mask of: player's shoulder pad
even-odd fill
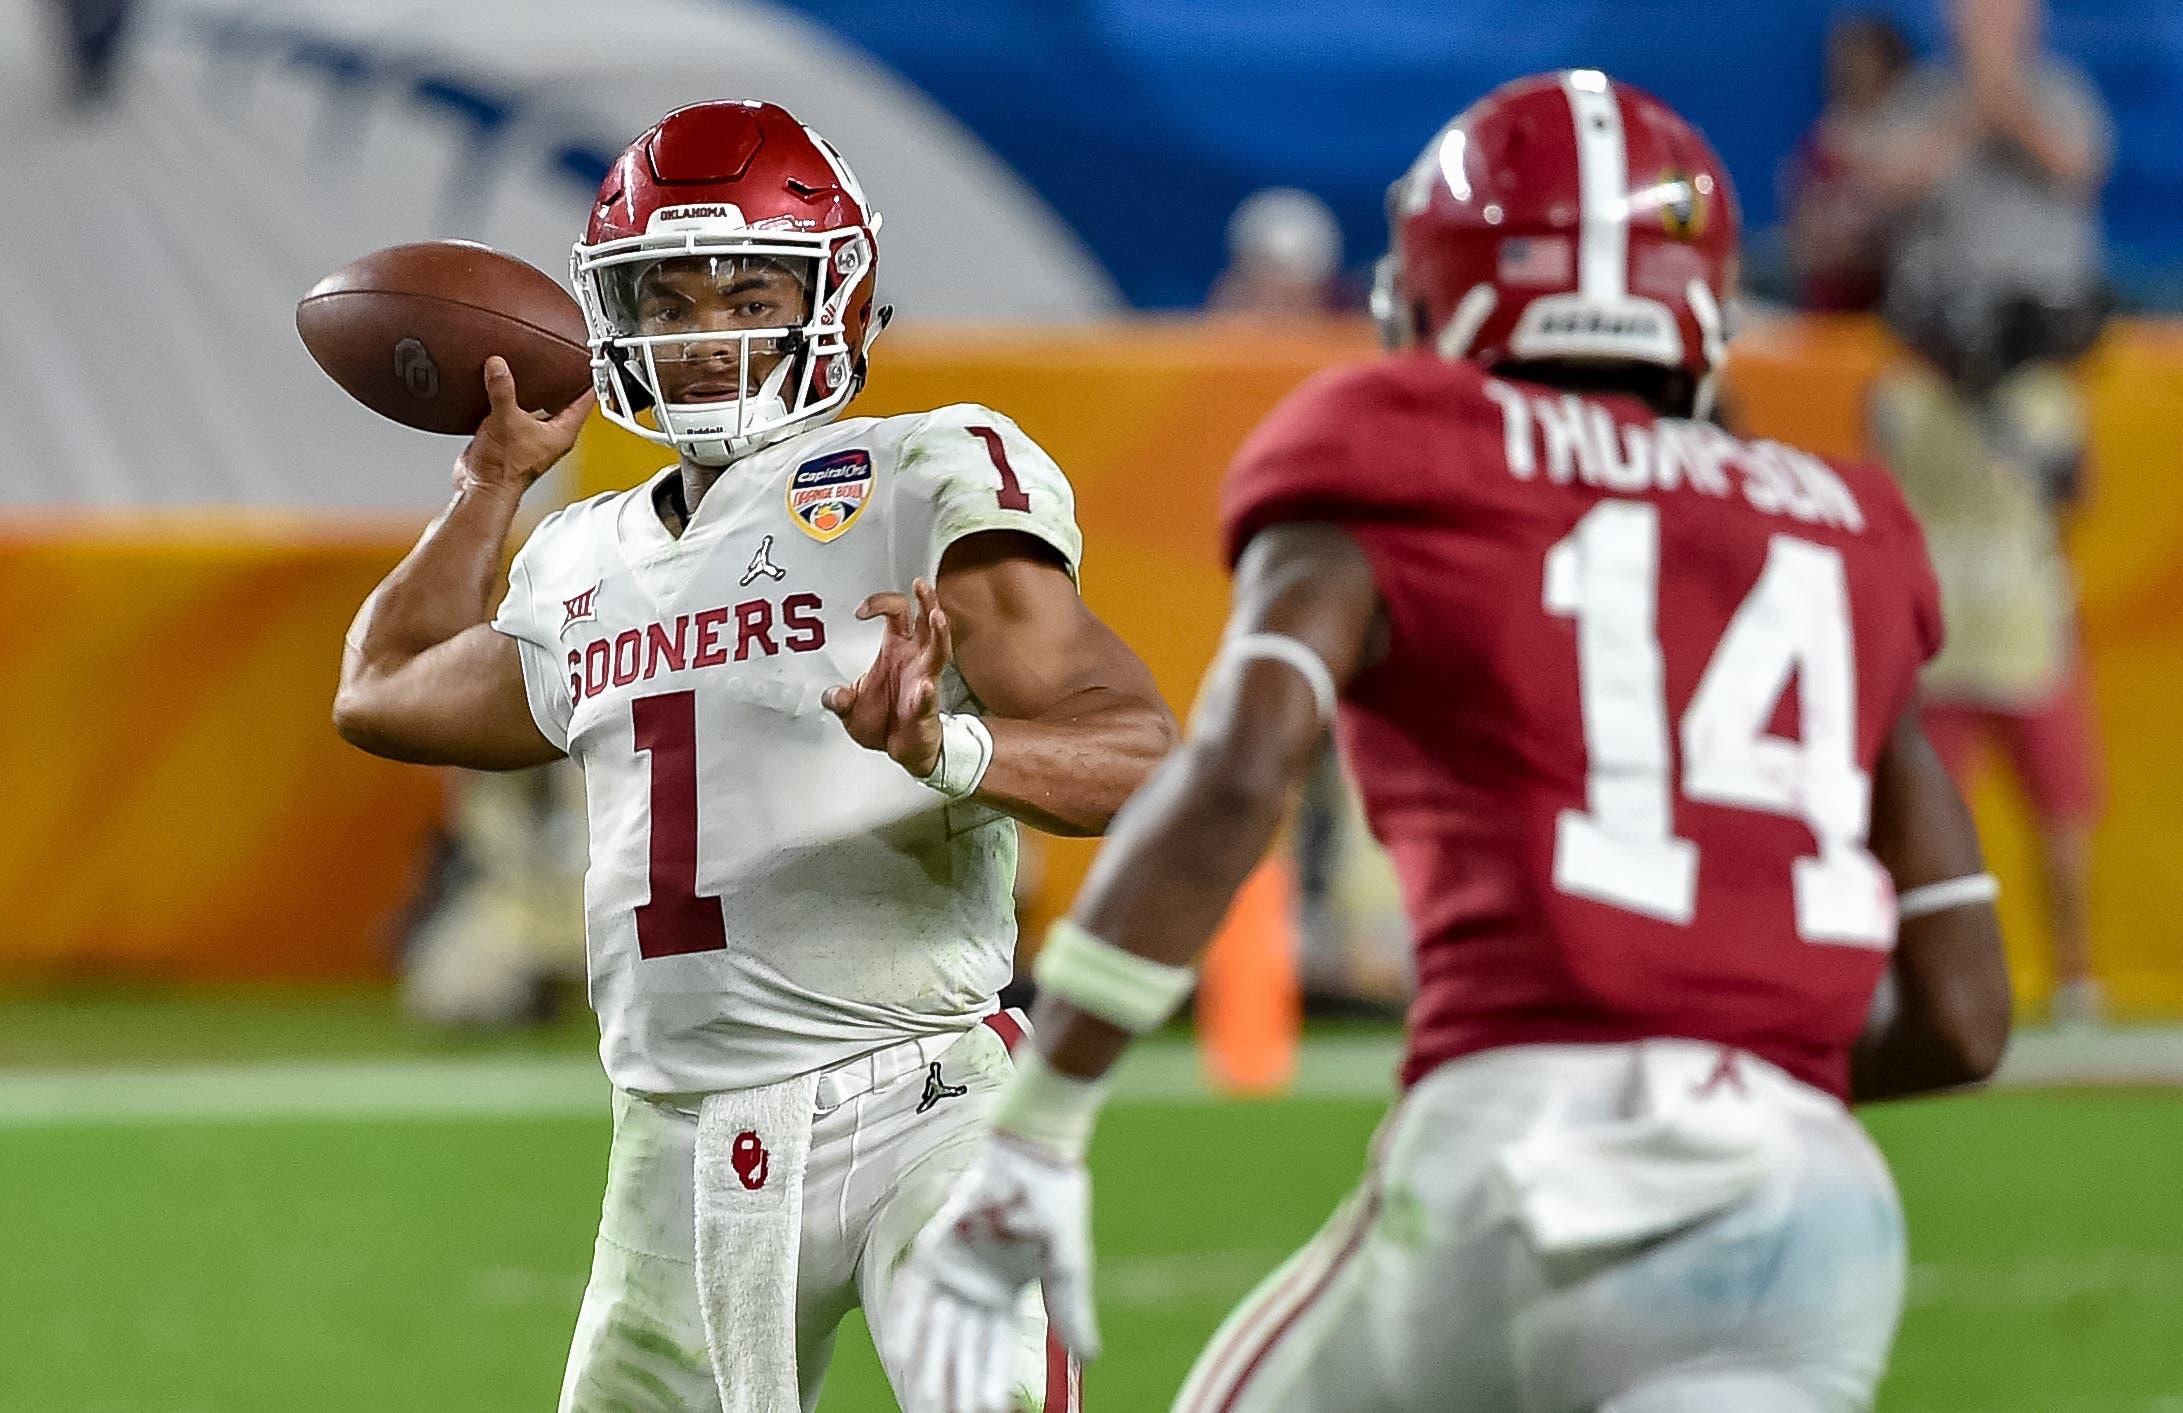
[[[921,415],[900,444],[899,467],[932,506],[934,559],[958,538],[985,530],[1010,530],[1030,534],[1053,545],[1074,570],[1082,555],[1082,534],[1076,523],[1074,489],[1054,459],[1009,417],[983,404],[958,402]]]
[[[1030,493],[1044,492],[1044,499],[1058,502],[1053,508],[1073,511],[1073,489],[1055,460],[1010,417],[980,403],[956,403],[920,415],[901,443],[900,464],[904,471],[928,477],[936,494],[947,496],[967,487],[984,496],[1006,487],[1011,482]]]
[[[1027,448],[1050,461],[1041,447],[1009,416],[983,404],[966,402],[946,405],[915,416],[903,442],[906,460],[914,447],[920,459],[937,457],[945,463],[965,458],[990,464],[981,433],[997,433],[1008,449]]]
[[[1255,532],[1276,521],[1313,519],[1341,521],[1416,513],[1431,492],[1420,474],[1424,448],[1466,424],[1471,404],[1498,417],[1483,394],[1483,375],[1472,365],[1415,354],[1402,354],[1328,369],[1312,376],[1280,402],[1245,440],[1223,480],[1221,507],[1224,550],[1231,565]]]
[[[632,496],[646,494],[651,483],[650,478],[633,489],[606,492],[565,505],[547,514],[536,525],[514,555],[511,567],[511,580],[527,580],[539,592],[571,575],[596,577],[594,569],[601,555],[600,538],[612,539],[617,515]]]
[[[960,402],[937,407],[915,416],[919,434],[934,430],[1006,423],[1013,428],[1014,422],[1004,414],[984,404],[973,402]]]
[[[601,523],[600,516],[611,518],[621,503],[648,490],[651,483],[649,479],[637,487],[605,492],[564,505],[547,513],[533,528],[525,542],[526,549],[533,545],[553,545],[564,541],[571,536],[595,532]]]
[[[1907,593],[1924,657],[1929,658],[1938,652],[1943,634],[1939,589],[1923,527],[1894,475],[1880,462],[1869,457],[1851,458],[1821,457],[1821,461],[1841,479],[1864,514],[1867,531],[1896,585]]]

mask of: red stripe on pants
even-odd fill
[[[1045,1413],[1081,1413],[1081,1369],[1075,1358],[1053,1332],[1050,1315],[1046,1343],[1046,1366]],[[1027,1028],[1016,1011],[1001,1010],[983,1019],[983,1023],[1000,1037],[1006,1051],[1012,1056],[1027,1036]]]
[[[1047,1336],[1045,1413],[1081,1413],[1081,1372],[1075,1358],[1052,1331],[1049,1318],[1049,1330]]]
[[[1026,1028],[1013,1011],[1003,1010],[986,1017],[982,1023],[999,1035],[1007,1052],[1012,1056],[1026,1034]]]
[[[1298,1321],[1318,1302],[1362,1245],[1376,1218],[1378,1194],[1374,1191],[1354,1230],[1317,1280],[1302,1298],[1262,1340],[1215,1409],[1215,1413],[1233,1413],[1251,1380]]]

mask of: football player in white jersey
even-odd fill
[[[523,412],[504,362],[486,368],[493,412],[455,465],[455,500],[362,608],[348,638],[335,720],[352,743],[395,759],[507,769],[572,755],[585,768],[591,861],[585,889],[590,980],[616,1112],[604,1213],[560,1407],[772,1413],[815,1406],[839,1319],[861,1303],[891,1367],[907,1334],[886,1328],[887,1291],[913,1237],[972,1153],[1021,1029],[994,999],[1012,973],[1016,821],[1058,833],[1097,833],[1177,738],[1144,664],[1076,596],[1080,541],[1067,479],[1008,418],[973,404],[884,419],[840,420],[887,314],[873,298],[879,217],[834,149],[778,106],[735,102],[683,108],[633,143],[606,177],[572,270],[591,330],[599,406],[679,459],[644,486],[574,504],[542,521],[516,558],[497,616],[488,605],[520,495],[571,446],[593,398],[553,417]],[[1022,1304],[1018,1406],[1058,1413],[1077,1407],[1076,1376],[1033,1291]]]

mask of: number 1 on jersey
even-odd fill
[[[982,441],[1000,478],[1000,489],[996,495],[1000,509],[1028,512],[1031,507],[1029,494],[1024,490],[1007,456],[1002,437],[996,428],[982,427],[968,427],[969,433]]]
[[[1713,653],[1679,726],[1684,798],[1798,818],[1811,829],[1819,851],[1790,865],[1797,932],[1807,942],[1886,947],[1894,940],[1890,881],[1866,848],[1872,782],[1856,763],[1855,685],[1846,578],[1839,552],[1791,536],[1775,535],[1758,582],[1741,604]],[[1546,556],[1543,601],[1550,613],[1576,619],[1580,702],[1587,759],[1587,808],[1563,811],[1557,822],[1554,868],[1557,889],[1664,921],[1688,925],[1695,910],[1700,859],[1696,844],[1675,834],[1663,656],[1657,630],[1660,537],[1657,506],[1611,499],[1598,505]],[[1801,739],[1777,737],[1767,727],[1794,675]]]
[[[727,946],[720,900],[698,894],[698,793],[696,747],[696,693],[685,690],[637,698],[632,703],[635,748],[650,755],[650,899],[634,908],[639,956],[650,958],[722,950]]]

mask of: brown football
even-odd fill
[[[432,432],[468,435],[483,421],[488,409],[482,366],[493,354],[507,359],[523,407],[559,412],[592,384],[582,311],[552,277],[520,260],[477,243],[435,240],[391,247],[363,257],[322,280],[298,303],[297,331],[318,365],[342,388],[372,410],[403,424]]]

